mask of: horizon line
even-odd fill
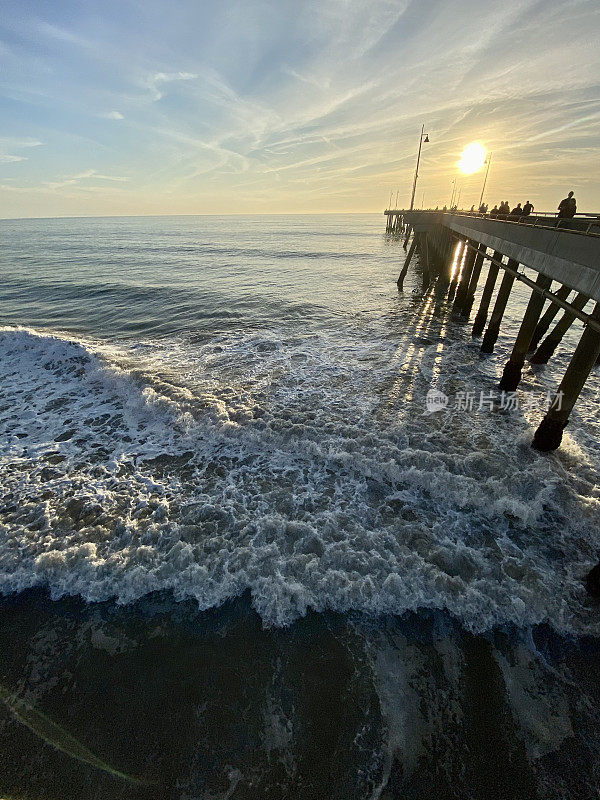
[[[227,216],[237,217],[246,216],[314,216],[337,215],[363,215],[385,213],[385,209],[381,211],[330,211],[310,212],[306,211],[300,212],[249,212],[245,213],[239,212],[211,212],[148,214],[104,214],[80,215],[36,216],[0,217],[0,221],[8,221],[52,219],[94,219],[162,217]]]

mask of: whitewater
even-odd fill
[[[597,537],[600,507],[597,425],[598,375],[591,376],[558,453],[542,456],[528,446],[544,409],[543,401],[524,410],[461,409],[451,402],[443,412],[428,414],[424,398],[432,387],[453,398],[462,392],[492,391],[509,353],[528,292],[519,284],[494,357],[482,359],[468,327],[419,294],[418,266],[400,297],[394,286],[403,255],[401,244],[384,239],[381,219],[371,216],[240,219],[233,234],[218,218],[40,221],[5,222],[1,258],[3,291],[0,343],[0,591],[6,595],[33,587],[48,587],[52,597],[81,596],[87,603],[113,599],[126,606],[157,590],[194,601],[202,611],[248,593],[265,626],[288,626],[311,611],[396,615],[430,608],[450,613],[468,631],[483,632],[508,623],[522,628],[547,622],[560,634],[599,634],[597,614],[583,591],[582,578],[599,557]],[[521,392],[542,399],[554,388],[568,357],[568,342],[549,369],[527,370]]]

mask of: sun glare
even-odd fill
[[[481,169],[485,162],[486,154],[486,150],[479,142],[473,142],[465,147],[458,165],[461,171],[465,174],[471,174],[476,172]]]

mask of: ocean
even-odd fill
[[[558,452],[541,456],[529,443],[582,329],[575,326],[548,367],[527,368],[514,407],[490,403],[524,311],[529,290],[517,282],[493,357],[482,357],[467,325],[422,290],[418,257],[400,294],[395,283],[405,255],[401,241],[385,236],[383,215],[90,218],[0,221],[0,792],[2,798],[173,798],[178,800],[234,798],[597,798],[600,787],[600,608],[585,594],[582,579],[599,558],[600,460],[598,453],[598,370],[588,380]],[[427,392],[447,398],[441,411],[428,411]]]

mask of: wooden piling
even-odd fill
[[[462,273],[461,268],[462,261],[464,254],[464,249],[466,245],[464,241],[458,238],[457,246],[451,250],[451,266],[454,265],[454,260],[456,260],[456,267],[452,276],[451,279],[448,290],[448,301],[452,302],[454,298],[459,281]],[[454,259],[454,255],[456,255],[456,259]]]
[[[488,326],[483,339],[480,352],[488,354],[493,353],[495,344],[498,338],[501,322],[504,314],[511,290],[515,280],[515,276],[513,272],[505,271],[502,280]],[[518,262],[513,259],[509,259],[506,266],[516,271],[518,267]]]
[[[502,254],[498,251],[494,251],[483,291],[478,311],[476,315],[472,331],[472,336],[476,337],[481,335],[486,324],[488,312],[492,296],[502,260]]]
[[[406,258],[404,264],[397,281],[398,290],[403,292],[403,285],[408,269],[411,260],[417,245],[418,238],[416,234],[412,241]]]
[[[537,348],[542,338],[546,333],[552,322],[561,308],[557,303],[551,302],[548,308],[541,317],[536,327],[529,346],[529,351],[535,351]],[[571,291],[570,287],[563,285],[555,292],[556,297],[561,300],[566,300]]]
[[[455,240],[451,233],[447,230],[443,243],[439,274],[435,289],[435,294],[436,304],[442,304],[452,280],[452,270],[454,259]]]
[[[560,343],[563,337],[574,321],[576,317],[574,313],[565,310],[562,316],[548,335],[540,345],[530,360],[532,364],[546,364],[553,354]],[[571,305],[578,310],[582,310],[590,298],[582,293],[578,293]]]
[[[466,252],[463,267],[457,288],[453,306],[453,312],[460,312],[463,308],[469,286],[477,252],[475,248],[476,243],[467,241],[465,242]]]
[[[531,339],[539,320],[545,301],[545,295],[533,288],[509,361],[506,364],[499,385],[499,389],[506,392],[511,392],[516,390],[521,380],[522,370]],[[536,286],[545,291],[550,289],[552,279],[540,273],[536,280]]]
[[[477,287],[487,249],[486,245],[480,244],[476,254],[469,282],[467,287],[463,304],[459,311],[462,316],[468,319],[472,308]]]
[[[427,290],[431,282],[431,275],[429,255],[429,242],[427,233],[424,233],[422,243],[422,287],[423,291]]]
[[[560,446],[564,429],[568,422],[570,414],[589,374],[600,354],[600,333],[589,325],[585,328],[565,374],[544,418],[540,424],[534,436],[532,447],[543,452],[555,450]],[[600,322],[600,303],[596,303],[591,318]]]

